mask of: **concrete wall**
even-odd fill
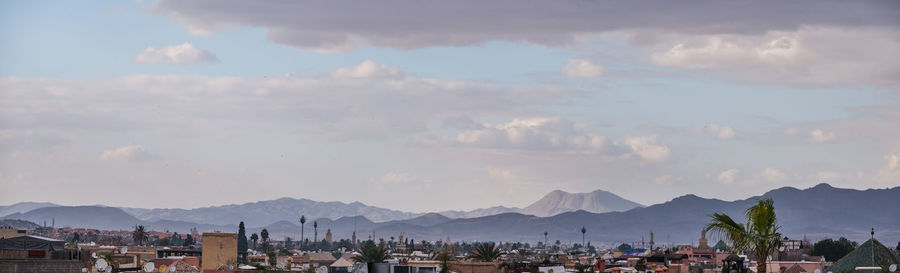
[[[7,273],[80,273],[84,265],[81,261],[73,260],[50,260],[38,259],[36,260],[0,260],[0,272]]]
[[[202,255],[201,270],[203,271],[208,270],[227,269],[230,264],[233,268],[237,268],[237,233],[217,233],[207,232],[202,234],[203,243],[202,246]]]
[[[452,261],[447,263],[452,271],[462,273],[500,273],[501,271],[498,267],[499,263],[493,262],[470,262]]]

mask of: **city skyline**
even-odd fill
[[[552,191],[585,192],[604,190],[647,206],[688,194],[731,201],[743,199],[782,187],[809,188],[824,182],[838,188],[880,189],[900,187],[900,26],[898,2],[766,1],[751,3],[566,1],[519,6],[511,2],[458,1],[429,4],[399,0],[388,8],[374,3],[288,3],[252,6],[245,2],[185,1],[10,1],[0,4],[0,181],[2,206],[26,201],[145,208],[193,208],[269,200],[285,197],[364,204],[415,213],[505,206],[522,208]]]

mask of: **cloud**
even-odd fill
[[[145,148],[140,145],[133,145],[129,146],[123,146],[108,150],[103,151],[100,156],[100,160],[118,160],[137,161],[141,161],[153,158],[155,156],[148,152]]]
[[[662,185],[672,185],[679,182],[683,182],[684,178],[679,176],[667,175],[662,175],[664,176],[659,176],[654,178],[653,181],[655,184]]]
[[[739,169],[733,168],[728,170],[727,170],[720,173],[717,177],[718,181],[724,184],[725,184],[729,185],[734,183],[737,179],[740,172]]]
[[[773,168],[766,168],[760,172],[759,176],[764,180],[770,182],[774,182],[781,181],[787,178],[786,174],[780,170]]]
[[[599,65],[593,63],[591,60],[583,58],[579,58],[577,59],[569,59],[566,63],[563,69],[563,74],[569,77],[578,78],[588,78],[601,77],[603,74],[603,67]]]
[[[206,63],[217,62],[218,60],[216,56],[211,52],[194,47],[190,42],[158,49],[153,47],[149,47],[135,57],[135,62],[143,64],[187,64]]]
[[[651,50],[651,60],[655,65],[699,70],[703,73],[712,73],[744,81],[768,83],[783,83],[813,85],[871,85],[888,88],[900,88],[900,79],[894,76],[900,73],[900,63],[892,61],[900,57],[900,31],[890,28],[874,27],[854,28],[831,26],[805,25],[796,29],[786,30],[772,30],[761,33],[733,34],[669,34],[665,33],[643,34],[656,37],[652,45],[644,45]]]
[[[900,181],[900,154],[890,154],[884,156],[884,166],[877,170],[874,176],[875,180],[880,183],[891,184],[891,183],[896,184]]]
[[[834,132],[827,132],[820,129],[817,129],[810,131],[809,136],[807,140],[808,142],[818,144],[827,143],[835,140],[836,136]]]
[[[370,60],[367,60],[353,67],[340,68],[330,73],[331,76],[337,78],[398,78],[403,77],[403,73],[398,69],[389,67],[385,65],[379,65]]]
[[[552,105],[579,92],[570,89],[553,87],[505,86],[478,81],[433,79],[404,76],[400,78],[382,77],[400,75],[403,71],[370,62],[364,62],[359,65],[319,75],[298,74],[266,77],[216,77],[189,75],[134,75],[98,80],[82,80],[39,78],[0,78],[0,118],[0,123],[17,128],[44,128],[64,131],[83,130],[93,131],[170,130],[179,134],[230,134],[225,128],[242,128],[267,131],[286,131],[341,141],[352,139],[375,139],[400,136],[427,131],[429,122],[436,122],[465,113],[470,116],[501,118],[539,112],[538,107]]]
[[[549,152],[573,154],[597,155],[621,159],[638,158],[648,162],[656,163],[666,161],[671,155],[669,148],[658,143],[657,135],[626,137],[615,141],[605,136],[592,133],[584,126],[559,117],[541,117],[537,118],[520,118],[504,123],[494,125],[488,124],[482,124],[475,128],[459,132],[453,137],[445,138],[438,144],[461,148],[472,148],[494,150],[507,150],[537,152]]]
[[[720,139],[726,140],[735,138],[736,134],[734,129],[732,127],[724,126],[717,124],[709,124],[704,127],[705,132]]]
[[[396,172],[392,171],[385,174],[380,178],[379,182],[386,184],[404,184],[415,181],[416,177],[413,176],[408,173],[404,172]]]
[[[515,1],[457,1],[425,2],[408,0],[385,3],[357,3],[292,1],[274,5],[260,5],[238,1],[228,2],[209,0],[188,2],[171,0],[156,1],[155,10],[181,24],[192,34],[205,35],[233,27],[252,26],[267,30],[268,39],[274,42],[317,52],[342,52],[365,46],[386,47],[405,50],[433,46],[462,46],[483,44],[490,41],[524,42],[552,46],[563,46],[576,42],[581,35],[621,30],[646,29],[668,32],[703,34],[720,34],[725,33],[752,34],[775,30],[792,31],[802,25],[875,26],[895,26],[899,23],[894,20],[897,8],[891,1],[841,2],[802,1],[787,3],[776,1],[745,3],[727,3],[696,1],[674,3],[666,1],[589,1],[564,1],[536,2],[523,5]]]

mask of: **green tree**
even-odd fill
[[[303,248],[304,234],[304,227],[307,219],[306,219],[305,215],[301,215],[299,221],[301,224],[301,249]]]
[[[185,239],[182,245],[186,247],[194,245],[196,243],[193,238],[192,235],[188,234]]]
[[[257,243],[259,239],[259,236],[255,233],[253,233],[250,238],[253,244],[252,247],[253,249],[257,249]]]
[[[501,254],[499,250],[494,242],[486,242],[477,244],[468,257],[478,261],[491,262],[499,258]]]
[[[628,244],[623,243],[617,247],[617,250],[621,252],[626,252],[632,250],[632,246]]]
[[[711,215],[711,221],[705,228],[705,230],[712,231],[730,242],[736,252],[751,252],[756,255],[757,263],[757,273],[766,273],[767,269],[766,264],[769,254],[780,246],[781,240],[781,233],[779,233],[773,199],[757,200],[757,204],[747,209],[745,213],[747,220],[746,224],[739,224],[727,215],[719,213],[715,213]]]
[[[824,256],[826,260],[834,262],[843,257],[855,249],[858,245],[858,244],[841,236],[838,240],[826,239],[820,241],[814,244],[812,254],[818,256]]]
[[[246,255],[248,249],[248,245],[245,227],[245,225],[243,221],[242,220],[239,224],[238,236],[237,245],[237,250],[239,254],[245,254],[245,255],[239,255],[239,257],[247,257],[246,256]],[[247,262],[243,259],[245,258],[241,258],[242,262],[246,263]]]
[[[313,225],[314,229],[314,238],[313,242],[316,242],[317,240],[317,221],[314,221]]]
[[[260,233],[260,237],[262,241],[262,245],[263,251],[264,253],[268,253],[270,251],[269,234],[267,230],[268,229],[263,229]]]
[[[142,245],[149,240],[149,233],[144,229],[146,228],[142,225],[136,225],[132,234],[133,241],[134,241],[136,245]]]
[[[582,237],[582,246],[586,245],[585,244],[585,237],[586,231],[587,231],[585,227],[583,226],[580,231],[581,231],[583,239]]]
[[[368,272],[374,272],[374,263],[382,263],[388,257],[387,250],[383,247],[378,246],[371,240],[366,240],[360,248],[360,255],[354,256],[353,261],[361,263],[366,263],[367,265]]]
[[[647,267],[645,260],[642,258],[638,260],[634,267],[636,271],[642,272],[646,271]]]

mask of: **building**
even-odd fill
[[[210,270],[231,270],[237,268],[237,233],[204,232],[202,235],[202,242],[201,271]]]
[[[854,272],[856,267],[881,267],[886,272],[889,266],[893,264],[900,264],[900,259],[888,248],[873,238],[868,240],[827,268],[826,272],[830,271],[835,273]]]
[[[334,243],[333,242],[332,232],[331,232],[330,228],[328,228],[325,236],[325,240],[330,244]]]
[[[18,237],[27,235],[26,230],[22,229],[18,229],[10,227],[0,227],[0,239],[4,239],[9,238]]]

